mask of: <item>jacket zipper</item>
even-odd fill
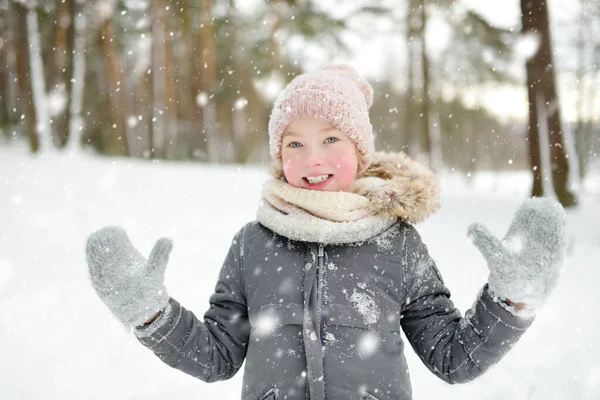
[[[318,245],[318,257],[317,280],[317,311],[318,321],[320,329],[320,337],[321,345],[324,346],[324,322],[322,318],[322,308],[323,286],[322,282],[323,268],[324,245],[320,243]]]

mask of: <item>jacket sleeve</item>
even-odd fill
[[[488,292],[487,283],[480,291],[473,306],[465,314],[463,318],[450,299],[450,292],[445,286],[441,276],[416,230],[408,224],[404,238],[404,252],[402,285],[404,296],[401,324],[408,340],[415,351],[426,366],[441,379],[451,384],[467,382],[477,377],[499,361],[511,348],[533,322],[533,318],[526,319],[512,314],[501,305],[494,301]]]
[[[212,382],[232,378],[240,368],[245,358],[250,330],[246,300],[243,282],[241,254],[243,233],[243,229],[234,239],[220,273],[214,293],[210,296],[210,307],[204,315],[204,321],[199,321],[193,313],[187,310],[172,298],[163,312],[150,325],[135,329],[135,334],[141,343],[150,349],[165,363],[205,382]]]

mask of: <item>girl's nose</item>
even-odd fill
[[[324,152],[318,147],[315,147],[307,149],[305,161],[306,165],[310,167],[322,165],[324,162]]]

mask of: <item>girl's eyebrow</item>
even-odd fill
[[[323,129],[318,132],[320,133],[326,133],[337,129],[338,128],[332,126]],[[292,131],[286,131],[283,135],[283,137],[288,136],[301,136],[300,134]]]

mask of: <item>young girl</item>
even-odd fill
[[[556,283],[564,249],[565,213],[559,205],[547,199],[529,199],[518,211],[502,243],[480,225],[472,225],[468,231],[490,268],[489,282],[481,289],[472,308],[462,318],[414,225],[438,209],[438,192],[432,172],[401,154],[376,154],[368,110],[373,100],[371,86],[349,67],[339,66],[297,76],[280,94],[273,108],[269,128],[272,180],[266,182],[256,221],[245,225],[234,237],[203,322],[168,295],[162,280],[173,243],[165,238],[158,240],[147,261],[131,244],[123,229],[107,227],[91,235],[87,244],[87,256],[92,282],[99,296],[123,324],[134,328],[135,335],[165,363],[209,383],[233,377],[246,359],[242,396],[243,400],[288,400],[411,399],[411,389],[400,328],[425,365],[446,383],[471,381],[500,360],[532,323],[535,309],[540,306]]]

